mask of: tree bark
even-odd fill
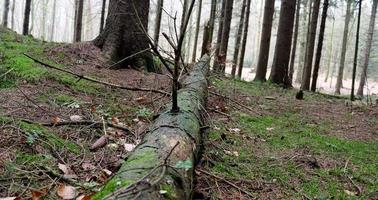
[[[249,22],[250,14],[251,0],[247,0],[247,4],[245,18],[243,35],[240,53],[240,56],[238,64],[238,73],[237,75],[240,79],[242,76],[242,72],[244,64],[244,60],[246,48],[247,40],[248,36]]]
[[[210,53],[211,45],[211,39],[210,41],[211,33],[211,26],[209,21],[205,26],[204,29],[203,35],[203,39],[201,51],[201,56],[202,58],[205,54],[209,54]]]
[[[220,54],[219,56],[223,58],[221,63],[219,64],[221,65],[220,70],[223,74],[225,71],[228,49],[228,45],[230,33],[232,17],[233,5],[234,0],[226,0],[226,7],[225,11],[224,24],[222,33],[222,37],[220,49]]]
[[[245,0],[242,1],[242,6],[240,18],[238,29],[236,37],[234,52],[232,66],[231,76],[234,78],[236,74],[237,65],[239,56],[241,43],[243,32],[244,21],[245,16],[245,12],[247,5],[247,1]]]
[[[372,46],[373,37],[375,28],[375,20],[377,12],[377,8],[378,0],[373,0],[373,4],[372,8],[370,21],[369,26],[368,34],[367,36],[365,49],[363,57],[363,64],[361,68],[361,76],[359,86],[357,93],[358,96],[363,96],[364,88],[366,81],[367,77],[367,73],[369,64],[370,54]]]
[[[79,42],[81,41],[82,29],[82,22],[83,14],[84,0],[75,0],[75,15],[74,38],[74,42]]]
[[[216,47],[215,52],[215,56],[213,66],[213,70],[216,72],[220,72],[219,65],[220,60],[221,58],[219,57],[221,44],[222,40],[222,36],[224,23],[224,19],[226,6],[226,1],[228,0],[222,0],[221,14],[219,18],[219,23],[217,35]]]
[[[102,0],[101,16],[100,23],[100,28],[99,33],[101,33],[103,31],[105,23],[105,16],[106,4],[106,0]]]
[[[302,83],[303,67],[305,63],[306,51],[307,47],[307,43],[309,32],[309,22],[311,22],[307,19],[311,19],[311,11],[312,9],[311,4],[312,6],[311,0],[305,0],[304,2],[303,19],[301,27],[302,25],[302,34],[301,38],[299,60],[298,69],[297,69],[295,82],[298,83]]]
[[[309,90],[310,88],[311,77],[313,61],[316,36],[317,31],[318,21],[320,6],[320,0],[315,0],[313,6],[311,20],[310,35],[306,52],[306,62],[305,62],[303,74],[302,79],[301,89],[304,90]]]
[[[112,61],[116,62],[126,57],[147,49],[149,48],[149,39],[146,33],[148,29],[148,13],[150,0],[130,0],[126,1],[122,0],[110,0],[108,16],[106,22],[105,28],[98,37],[94,40],[94,44],[99,47],[107,58]],[[119,64],[118,67],[126,67],[131,66],[135,68],[141,68],[145,67],[148,71],[157,71],[154,67],[151,53],[147,52],[136,56]]]
[[[329,45],[328,64],[327,62],[327,72],[325,77],[324,82],[327,82],[330,74],[330,71],[334,69],[331,69],[332,56],[333,52],[333,45],[334,35],[335,19],[332,19],[332,28],[330,40]]]
[[[196,61],[197,53],[198,38],[200,29],[201,16],[202,8],[202,0],[199,0],[197,1],[198,5],[197,15],[196,28],[195,33],[194,44],[192,56],[192,62],[194,63]]]
[[[50,41],[53,41],[54,40],[55,32],[55,28],[56,14],[55,15],[56,11],[57,1],[55,0],[53,2],[53,13],[51,27]]]
[[[281,5],[280,18],[278,28],[277,40],[273,62],[271,73],[269,80],[273,83],[281,85],[285,87],[291,87],[289,80],[288,74],[288,70],[290,57],[290,48],[292,40],[293,29],[296,5],[296,0],[282,0]]]
[[[23,30],[23,35],[28,35],[29,33],[29,24],[30,18],[31,4],[31,0],[26,0],[26,2],[24,12]]]
[[[214,33],[215,23],[216,14],[217,4],[217,0],[212,0],[211,3],[210,19],[209,21],[210,27],[210,31],[209,40],[211,44],[212,42]]]
[[[311,87],[311,91],[315,92],[316,90],[318,77],[320,65],[321,57],[322,56],[323,44],[324,36],[325,32],[327,15],[329,3],[329,0],[324,0],[323,7],[322,17],[321,21],[320,30],[319,34],[317,51],[316,55],[314,68],[313,73],[312,83]]]
[[[11,29],[14,30],[14,26],[15,24],[14,21],[15,23],[14,17],[15,19],[15,1],[17,0],[13,0],[11,10],[12,13],[11,18]]]
[[[167,199],[191,199],[193,185],[194,165],[198,156],[199,147],[201,138],[200,130],[203,125],[202,115],[202,110],[205,106],[208,85],[206,77],[209,69],[209,56],[204,56],[194,67],[189,76],[184,79],[182,83],[183,87],[179,92],[178,96],[180,111],[177,113],[165,112],[158,117],[150,128],[140,145],[135,148],[124,163],[119,171],[104,187],[101,191],[94,196],[93,200],[102,199],[144,199],[148,200]]]
[[[289,69],[289,77],[290,85],[292,84],[293,80],[294,71],[296,54],[297,45],[298,37],[299,26],[300,10],[301,0],[298,0],[297,4],[295,22],[294,35],[292,47],[291,54]]]
[[[348,38],[349,32],[349,25],[351,18],[352,12],[351,8],[353,0],[347,0],[347,9],[345,19],[344,29],[342,47],[340,59],[338,74],[337,79],[335,92],[336,94],[340,94],[341,86],[342,88],[342,83],[344,72],[346,55]]]
[[[10,4],[10,0],[5,0],[4,3],[4,8],[3,13],[4,11],[3,16],[3,26],[6,27],[8,26],[8,20],[9,10]]]
[[[159,43],[159,39],[161,24],[162,12],[163,10],[164,0],[158,0],[157,6],[157,10],[155,22],[154,37],[155,46],[156,45],[160,44]]]
[[[265,0],[265,4],[263,22],[261,38],[259,54],[256,72],[255,81],[266,81],[267,65],[268,65],[270,46],[271,38],[272,26],[274,11],[275,0]]]

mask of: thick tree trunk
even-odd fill
[[[322,17],[321,21],[320,30],[319,34],[317,51],[316,55],[312,81],[311,87],[311,91],[315,92],[316,90],[318,77],[320,65],[321,57],[322,56],[323,44],[324,36],[325,32],[327,15],[329,3],[329,0],[324,0],[323,7]]]
[[[23,35],[28,35],[29,33],[29,24],[30,18],[31,4],[31,0],[26,0],[26,2],[24,12],[23,30]]]
[[[182,81],[183,89],[179,90],[178,99],[180,112],[172,114],[171,112],[165,112],[158,117],[150,128],[140,145],[131,153],[119,171],[105,186],[101,191],[94,196],[93,200],[112,199],[143,199],[147,200],[168,199],[191,199],[193,184],[194,167],[198,154],[201,137],[200,130],[203,125],[202,116],[202,110],[205,106],[208,85],[206,77],[209,68],[208,64],[210,59],[209,56],[204,56],[200,62],[196,63],[191,74]]]
[[[248,36],[249,22],[250,14],[251,0],[247,0],[247,6],[246,11],[244,24],[244,28],[242,40],[241,45],[240,56],[238,64],[238,75],[237,75],[240,79],[242,76],[242,72],[244,64],[244,60],[246,48],[247,40]]]
[[[226,0],[226,7],[225,11],[224,24],[222,33],[222,37],[220,49],[219,56],[223,58],[221,63],[220,64],[220,70],[223,74],[225,71],[228,49],[228,44],[230,35],[232,16],[233,6],[234,0]]]
[[[346,56],[347,46],[349,31],[349,25],[351,18],[352,14],[352,10],[351,8],[353,0],[347,0],[347,9],[345,19],[344,29],[342,47],[340,59],[338,74],[337,79],[335,92],[336,94],[340,94],[341,86],[342,88],[342,83],[344,72],[345,62]]]
[[[309,20],[307,19],[311,19],[311,0],[305,0],[304,2],[303,17],[301,30],[302,34],[301,38],[299,60],[298,69],[297,69],[295,82],[297,83],[301,83],[302,82],[303,68],[305,61],[307,45],[307,40],[309,33]]]
[[[238,27],[238,29],[236,37],[234,53],[233,58],[231,76],[234,78],[236,74],[237,65],[239,56],[241,43],[243,32],[244,21],[245,15],[245,11],[247,6],[247,2],[248,1],[244,0],[242,2],[242,7],[240,15],[240,19]]]
[[[222,36],[224,23],[225,12],[226,6],[226,1],[228,0],[222,0],[221,14],[219,18],[219,23],[217,35],[216,47],[215,52],[215,56],[213,66],[213,70],[216,72],[220,72],[219,65],[220,60],[221,58],[219,57],[221,44],[222,40]]]
[[[289,64],[290,56],[290,46],[291,46],[293,30],[295,14],[296,4],[296,0],[282,0],[281,5],[280,18],[278,28],[277,40],[273,62],[271,73],[269,80],[274,83],[282,85],[285,87],[291,87],[289,80],[288,73]]]
[[[57,0],[54,0],[53,3],[53,13],[51,27],[50,41],[53,41],[54,40],[55,32],[55,28],[56,14],[55,14],[56,12]]]
[[[156,17],[155,22],[154,37],[154,41],[157,46],[159,43],[159,39],[161,24],[162,12],[163,10],[164,0],[158,0],[157,7]]]
[[[259,54],[256,72],[255,81],[266,81],[267,65],[268,65],[270,46],[271,38],[272,26],[274,11],[275,0],[265,0],[264,16],[263,21],[262,31],[261,38]]]
[[[289,77],[290,85],[292,84],[294,72],[295,62],[297,45],[298,37],[299,26],[300,10],[301,0],[298,0],[297,4],[295,22],[294,35],[292,47],[291,54],[289,70]]]
[[[361,68],[361,76],[359,86],[357,93],[358,96],[363,96],[364,88],[366,81],[367,77],[367,73],[369,64],[370,54],[371,51],[373,38],[375,26],[375,19],[376,17],[378,0],[373,0],[373,4],[371,14],[368,33],[366,41],[365,51],[363,56],[363,64]]]
[[[82,29],[82,22],[83,14],[84,0],[75,0],[75,16],[74,33],[74,42],[79,42],[81,41]]]
[[[4,8],[3,13],[4,11],[3,16],[3,21],[2,25],[5,27],[9,26],[8,25],[8,18],[9,12],[10,0],[5,0],[4,3]]]
[[[131,0],[127,1],[121,0],[110,0],[109,5],[109,11],[104,30],[101,33],[94,41],[95,45],[101,48],[105,56],[112,61],[117,61],[131,55],[147,49],[149,48],[149,40],[147,35],[145,34],[148,29],[148,13],[150,0]],[[131,66],[137,68],[141,68],[145,67],[150,71],[155,71],[151,54],[148,52],[143,54],[139,54],[131,59],[119,64],[119,66],[126,67]]]
[[[303,74],[302,79],[301,89],[304,90],[309,90],[310,88],[311,77],[313,61],[314,54],[314,50],[316,37],[318,21],[320,6],[320,0],[315,0],[313,6],[313,7],[310,31],[310,35],[306,52],[306,62],[305,62]]]
[[[106,0],[102,0],[101,16],[100,23],[100,28],[99,33],[101,33],[103,31],[105,23],[105,16],[106,4]]]
[[[192,62],[194,63],[196,60],[197,54],[197,50],[198,40],[200,28],[201,17],[202,9],[202,0],[198,0],[197,2],[198,4],[197,17],[195,33],[194,44],[192,56]]]

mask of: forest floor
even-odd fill
[[[139,143],[152,119],[170,99],[160,94],[113,89],[42,67],[23,55],[27,53],[50,64],[98,79],[117,84],[169,91],[169,77],[162,75],[145,73],[130,69],[114,70],[107,69],[98,49],[87,43],[70,45],[46,43],[0,29],[0,197],[19,197],[23,199],[43,196],[47,199],[56,199],[65,195],[89,195],[99,189],[117,170],[129,151]],[[267,83],[261,84],[210,76],[211,85],[207,108],[207,121],[210,128],[204,134],[203,151],[196,170],[195,199],[378,199],[378,107],[361,103],[351,104],[342,99],[314,93],[306,93],[303,101],[295,99],[296,90],[285,90]],[[63,122],[71,122],[76,120],[92,122],[88,124],[57,125]],[[116,124],[118,128],[110,128],[108,124]]]

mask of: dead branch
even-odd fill
[[[77,77],[80,79],[86,80],[92,82],[115,88],[132,91],[137,91],[150,92],[163,94],[168,95],[170,95],[171,94],[162,90],[159,90],[147,88],[142,88],[126,86],[119,85],[103,81],[99,80],[83,75],[77,74],[71,71],[54,66],[43,62],[25,53],[24,54],[25,56],[31,59],[35,62],[40,64],[48,68],[54,69],[58,71],[66,73]]]
[[[221,97],[228,100],[233,103],[253,113],[256,113],[256,111],[255,111],[249,107],[237,101],[232,99],[232,98],[226,96],[212,91],[209,91],[210,94]]]
[[[0,75],[0,78],[2,78],[15,69],[13,68],[10,69],[6,72]]]

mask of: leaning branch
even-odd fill
[[[80,79],[86,80],[92,82],[115,88],[132,91],[138,91],[149,92],[158,93],[166,95],[170,95],[171,94],[165,91],[147,88],[142,88],[126,86],[119,85],[103,81],[99,80],[83,75],[77,74],[71,71],[64,69],[45,63],[38,59],[34,58],[31,56],[25,53],[24,54],[25,56],[31,59],[35,62],[40,64],[48,68],[54,69],[58,71],[66,73],[77,77]]]

